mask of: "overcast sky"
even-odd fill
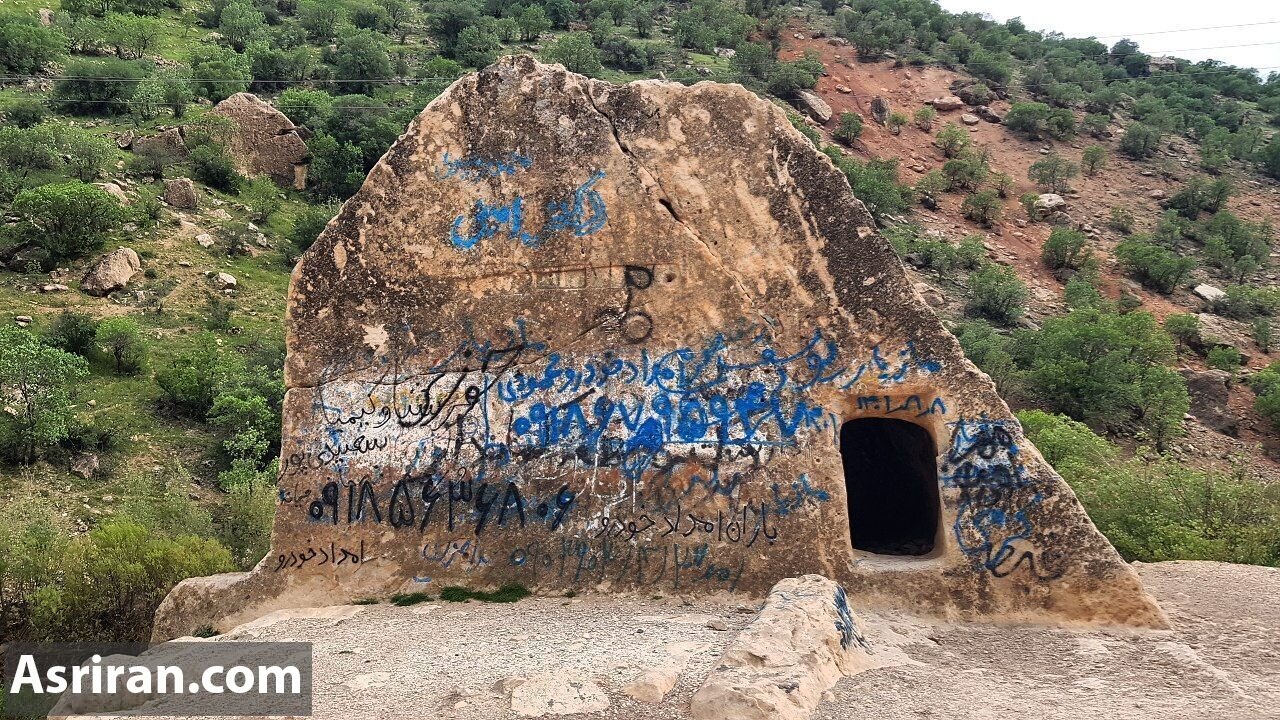
[[[1069,37],[1096,37],[1110,46],[1123,35],[1137,41],[1143,51],[1155,55],[1169,54],[1194,60],[1216,59],[1239,66],[1257,68],[1264,78],[1271,71],[1280,72],[1280,22],[1252,27],[1194,30],[1198,28],[1280,20],[1280,4],[1271,0],[1079,0],[1032,2],[1025,0],[939,0],[942,7],[953,12],[976,12],[986,14],[998,21],[1020,16],[1029,29],[1060,32]],[[1171,30],[1187,30],[1183,32],[1162,32]]]

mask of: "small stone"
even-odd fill
[[[224,272],[218,272],[214,279],[214,283],[219,289],[224,290],[233,289],[237,287],[238,283],[237,279],[231,274]]]
[[[727,631],[729,627],[728,623],[724,620],[719,618],[710,619],[706,624],[707,628],[718,631]]]

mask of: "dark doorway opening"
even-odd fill
[[[852,544],[855,549],[885,555],[922,555],[930,553],[934,547],[940,512],[935,446],[931,435],[925,428],[907,421],[883,418],[864,418],[845,422],[841,429],[840,444],[848,502],[848,511]]]

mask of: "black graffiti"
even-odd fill
[[[287,569],[300,569],[318,558],[316,565],[330,564],[336,566],[347,564],[355,566],[367,561],[365,553],[365,542],[361,540],[357,549],[351,549],[340,547],[333,543],[327,545],[311,546],[300,552],[294,551],[278,554],[275,572]]]

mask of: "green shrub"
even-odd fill
[[[274,463],[259,471],[247,468],[245,463],[233,464],[233,471],[220,474],[219,485],[227,491],[227,500],[220,523],[220,539],[228,549],[236,566],[242,569],[250,569],[270,551],[270,538],[278,497],[275,479],[278,472],[278,464]]]
[[[1167,208],[1176,210],[1186,218],[1195,219],[1203,212],[1215,213],[1222,209],[1232,194],[1232,187],[1226,179],[1211,180],[1198,176],[1188,181],[1184,187],[1165,203]]]
[[[1202,341],[1200,330],[1200,322],[1197,315],[1188,313],[1176,313],[1166,316],[1163,325],[1165,330],[1175,342],[1181,345],[1194,348],[1199,346]]]
[[[1119,232],[1127,234],[1132,232],[1135,226],[1135,219],[1133,214],[1128,208],[1121,206],[1113,206],[1110,210],[1108,222],[1109,227]]]
[[[220,348],[216,337],[210,333],[203,333],[195,338],[194,347],[190,350],[180,354],[156,374],[156,379],[171,404],[180,411],[198,419],[204,419],[219,394],[238,385],[245,374],[246,365],[243,357],[233,350]]]
[[[117,200],[100,188],[77,181],[45,185],[20,192],[13,201],[12,209],[21,219],[20,231],[45,250],[55,259],[75,258],[102,247],[109,231],[123,220],[123,212]]]
[[[992,378],[1002,396],[1014,396],[1019,393],[1021,386],[1021,373],[1010,352],[1010,338],[997,332],[990,324],[982,320],[966,320],[951,329],[961,345],[966,357]]]
[[[224,147],[210,143],[201,145],[190,152],[189,158],[192,168],[192,177],[205,184],[225,192],[235,192],[243,180],[234,166],[234,162]]]
[[[1002,207],[997,192],[993,190],[983,190],[967,197],[962,204],[961,210],[964,217],[978,223],[988,226],[993,225],[999,218]]]
[[[886,120],[886,126],[892,133],[896,135],[900,133],[902,128],[911,122],[911,118],[903,112],[897,111],[891,111]]]
[[[934,122],[936,121],[938,115],[936,109],[931,106],[926,105],[918,109],[914,114],[913,119],[918,128],[926,132],[930,131]]]
[[[1017,102],[1012,105],[1004,117],[1003,124],[1012,131],[1037,140],[1046,129],[1046,122],[1049,117],[1050,109],[1047,104],[1036,102]]]
[[[113,359],[116,375],[135,374],[141,371],[146,359],[148,347],[138,328],[137,323],[131,318],[124,316],[116,316],[105,319],[98,324],[95,336],[96,344]]]
[[[329,221],[336,215],[338,207],[330,205],[317,205],[306,207],[295,216],[288,237],[292,245],[300,251],[307,251],[323,231]]]
[[[1011,268],[989,265],[969,275],[969,295],[968,312],[1004,324],[1009,324],[1017,320],[1025,311],[1025,306],[1029,296],[1028,289]]]
[[[970,141],[968,134],[958,126],[948,123],[936,136],[935,143],[943,152],[947,158],[958,158],[962,152],[968,148]]]
[[[44,121],[48,113],[43,103],[35,99],[25,98],[12,101],[5,106],[3,110],[6,121],[19,129],[26,129],[37,125]]]
[[[1024,368],[1029,391],[1046,408],[1111,431],[1144,431],[1160,448],[1179,428],[1189,405],[1185,381],[1168,366],[1176,357],[1174,345],[1148,312],[1119,313],[1088,308],[1074,310],[1066,315],[1046,319],[1040,330],[1018,332],[1013,352],[1020,368]]]
[[[1107,151],[1102,145],[1092,145],[1083,151],[1081,164],[1085,172],[1090,176],[1096,175],[1099,170],[1107,165]]]
[[[1206,359],[1207,364],[1212,368],[1232,372],[1238,370],[1243,361],[1242,355],[1239,350],[1234,347],[1218,345],[1210,348],[1207,354]]]
[[[1157,151],[1161,140],[1161,131],[1155,128],[1141,123],[1133,123],[1126,130],[1118,146],[1121,152],[1135,159],[1142,159],[1150,157]]]
[[[1075,491],[1097,527],[1128,561],[1207,560],[1274,565],[1280,562],[1280,494],[1275,486],[1258,483],[1239,468],[1230,474],[1191,470],[1172,460],[1141,457],[1123,462],[1114,448],[1079,422],[1039,411],[1024,411],[1017,414],[1028,437]]]
[[[88,374],[87,362],[82,357],[45,345],[32,333],[13,327],[0,327],[0,397],[4,398],[6,412],[0,414],[0,451],[10,459],[25,463],[34,460],[38,450],[55,444],[67,437],[72,422],[71,395],[77,382]]]
[[[977,190],[985,181],[989,171],[988,163],[981,155],[971,152],[963,152],[959,156],[944,163],[941,174],[946,178],[949,190]]]
[[[264,222],[281,207],[282,203],[280,189],[271,181],[264,178],[247,181],[240,191],[239,196],[241,200],[249,210],[250,218],[255,222],[259,223]]]
[[[1269,264],[1272,238],[1272,228],[1267,222],[1253,223],[1241,219],[1232,213],[1224,211],[1217,213],[1195,231],[1204,239],[1206,256],[1216,265],[1230,274],[1236,281],[1241,281],[1260,268]]]
[[[1028,178],[1039,185],[1048,192],[1063,193],[1069,189],[1068,182],[1078,174],[1079,169],[1076,164],[1052,152],[1032,164],[1028,169]]]
[[[1077,270],[1083,267],[1092,255],[1086,247],[1087,236],[1082,232],[1062,227],[1053,228],[1050,236],[1042,247],[1042,260],[1047,267],[1052,270]]]
[[[1213,304],[1214,312],[1239,320],[1249,320],[1261,316],[1273,316],[1280,308],[1280,289],[1256,287],[1245,285],[1230,285],[1225,288],[1226,296]]]
[[[1261,351],[1265,353],[1270,353],[1272,346],[1273,326],[1272,319],[1265,317],[1255,318],[1251,325],[1252,334],[1255,341]]]
[[[850,112],[843,112],[839,118],[839,126],[833,133],[833,137],[838,141],[851,146],[861,135],[863,128],[863,119],[860,115]]]
[[[55,83],[52,93],[52,101],[60,111],[72,114],[89,115],[124,115],[130,112],[129,104],[138,85],[148,74],[137,62],[114,59],[78,59],[68,63],[59,80]]]
[[[0,14],[0,67],[8,73],[18,75],[32,75],[42,72],[47,64],[57,61],[65,55],[67,39],[56,27],[45,27],[33,15],[7,10]]]
[[[1148,241],[1137,235],[1122,242],[1117,246],[1115,254],[1125,269],[1136,277],[1146,286],[1163,293],[1171,293],[1186,280],[1196,265],[1195,260]]]
[[[60,350],[87,358],[94,348],[97,328],[97,321],[90,315],[76,311],[64,310],[55,320],[44,340],[45,343]]]
[[[843,156],[836,147],[828,147],[824,151],[832,161],[847,177],[855,197],[862,201],[878,223],[887,216],[905,211],[914,202],[910,188],[898,184],[897,161],[892,159],[885,160],[873,159],[864,164],[853,158]]]
[[[592,77],[598,77],[603,70],[600,54],[594,44],[590,33],[580,31],[566,34],[557,39],[546,51],[546,55],[549,60],[563,64],[567,70]]]

